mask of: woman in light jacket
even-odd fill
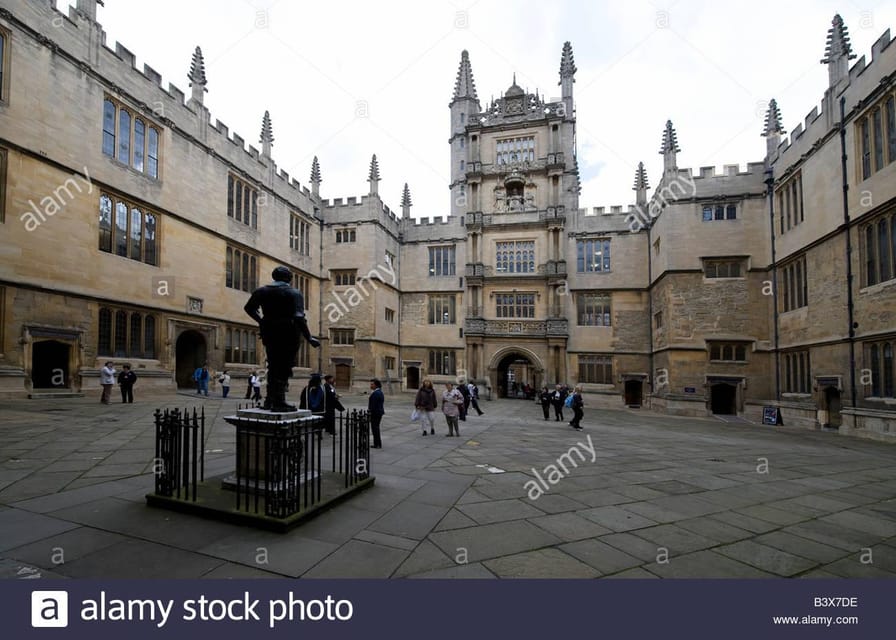
[[[460,393],[454,390],[452,383],[446,381],[445,385],[446,389],[442,395],[442,410],[445,415],[449,429],[448,438],[454,435],[459,436],[458,419],[460,412],[460,407],[463,406],[464,400]]]

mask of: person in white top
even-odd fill
[[[115,383],[115,378],[116,372],[111,361],[107,361],[100,371],[100,381],[103,388],[101,399],[101,403],[106,404],[110,404],[111,391]]]
[[[219,381],[222,387],[222,397],[227,399],[230,388],[231,381],[231,377],[226,369],[219,377]]]

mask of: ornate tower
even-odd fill
[[[315,197],[319,197],[319,193],[320,183],[322,182],[319,162],[317,156],[314,156],[311,169],[310,180],[312,187],[312,193]]]
[[[462,216],[467,209],[468,197],[466,182],[467,163],[473,161],[472,150],[467,149],[466,127],[482,111],[477,94],[468,52],[464,50],[461,55],[461,60],[457,74],[453,97],[449,105],[451,117],[449,143],[451,147],[451,181],[449,186],[451,194],[451,203],[450,214]]]
[[[412,204],[410,191],[407,183],[405,183],[402,194],[401,202],[402,214],[402,218],[410,218],[410,211]]]
[[[781,115],[776,101],[773,97],[770,102],[765,118],[765,122],[763,131],[761,135],[767,139],[767,150],[766,161],[768,162],[774,154],[780,142],[781,136],[785,133],[783,128]]]
[[[678,145],[677,138],[677,134],[674,128],[671,120],[667,120],[662,139],[661,148],[659,152],[664,157],[664,179],[670,178],[673,174],[677,172],[677,153],[681,151]]]
[[[266,110],[264,114],[259,142],[262,144],[262,156],[271,160],[272,145],[274,141],[272,130],[272,126],[269,111]]]
[[[207,82],[204,65],[204,60],[201,48],[197,46],[194,52],[188,77],[192,91],[192,96],[190,100],[190,106],[194,108],[204,105],[204,95],[207,91]]]
[[[381,178],[380,177],[378,162],[375,154],[373,154],[370,164],[368,180],[370,187],[369,196],[378,196],[378,184]]]
[[[646,171],[644,167],[643,162],[639,162],[638,167],[636,171],[633,189],[636,193],[636,204],[642,207],[646,205],[647,201],[647,191],[649,187]]]

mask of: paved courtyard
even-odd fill
[[[207,476],[233,469],[234,430],[222,420],[240,401],[172,394],[138,398],[134,405],[100,406],[95,393],[89,399],[0,401],[0,577],[145,578],[360,577],[490,578],[495,577],[595,578],[718,577],[896,577],[896,446],[806,430],[657,415],[635,410],[587,411],[582,433],[542,416],[539,405],[511,399],[481,403],[486,414],[460,423],[462,438],[447,438],[443,420],[435,436],[423,437],[409,419],[411,395],[387,395],[382,450],[371,451],[375,487],[286,534],[270,533],[148,507],[143,497],[152,488],[153,408],[202,405],[207,415]],[[366,407],[365,396],[347,396],[347,406]]]

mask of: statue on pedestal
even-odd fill
[[[268,367],[266,397],[262,408],[275,412],[296,411],[296,406],[286,403],[286,391],[302,338],[317,349],[321,342],[310,334],[305,316],[303,295],[291,286],[292,274],[288,267],[280,266],[272,271],[273,282],[254,291],[243,309],[259,324],[261,337],[266,352]]]

